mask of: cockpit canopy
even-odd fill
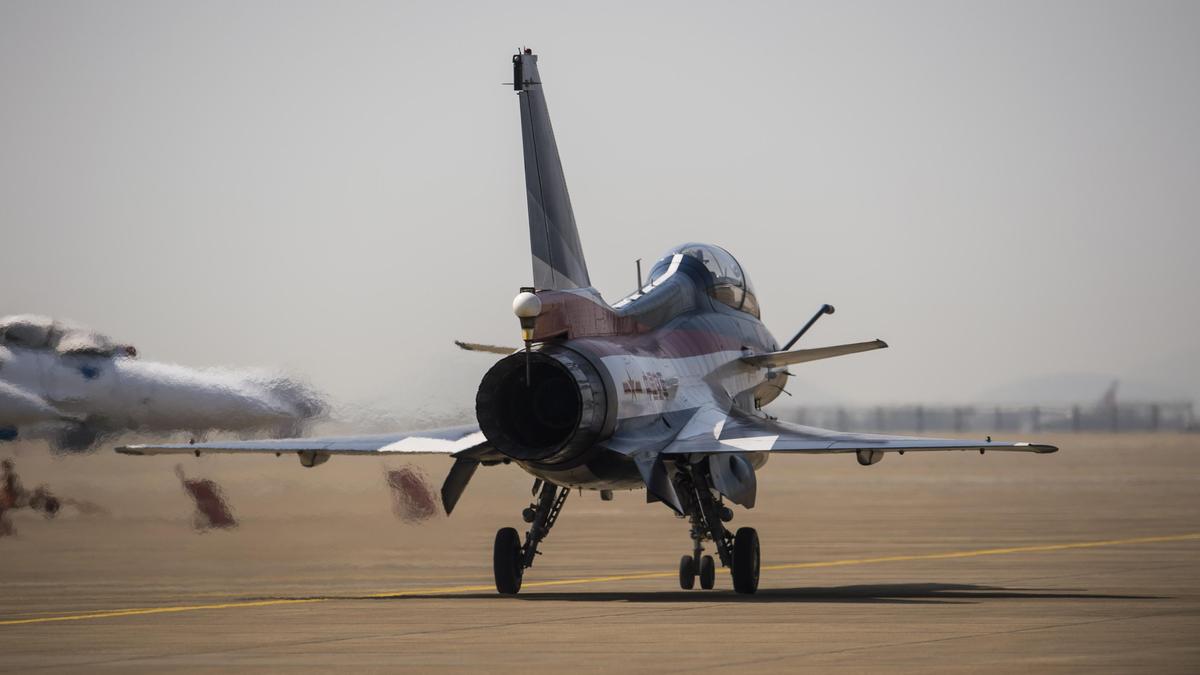
[[[133,346],[114,344],[107,336],[73,323],[36,315],[16,315],[0,318],[0,346],[42,350],[53,350],[62,355],[126,356],[133,357],[137,353]]]
[[[734,309],[748,313],[756,317],[760,317],[760,311],[750,279],[736,259],[726,250],[714,245],[699,243],[685,243],[670,250],[655,264],[650,273],[650,279],[654,280],[667,273],[675,256],[682,255],[699,261],[707,271],[707,292],[710,297]]]

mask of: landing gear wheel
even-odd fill
[[[699,566],[699,577],[701,589],[710,590],[714,588],[715,582],[715,563],[713,557],[709,555],[706,555],[701,558]]]
[[[497,531],[494,546],[493,564],[496,589],[500,594],[514,595],[518,593],[520,589],[523,575],[523,563],[522,546],[520,536],[515,528],[503,528]]]
[[[697,565],[695,559],[690,555],[683,555],[680,561],[679,572],[679,580],[681,588],[685,590],[691,590],[694,586],[697,574]]]
[[[754,529],[749,527],[743,527],[737,531],[734,540],[732,574],[734,588],[738,593],[747,594],[752,594],[756,592],[759,582],[760,560],[760,551],[758,535]]]

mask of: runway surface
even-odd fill
[[[714,591],[680,591],[676,579],[676,562],[689,548],[686,523],[634,491],[603,503],[595,493],[573,494],[518,597],[497,597],[491,584],[490,549],[496,528],[519,525],[531,482],[513,466],[480,469],[454,515],[408,524],[393,516],[384,471],[407,462],[340,457],[317,469],[302,469],[295,458],[207,457],[180,461],[189,477],[212,479],[222,486],[240,526],[200,534],[192,528],[193,507],[174,472],[175,460],[98,455],[52,460],[40,446],[0,446],[0,455],[13,455],[27,487],[46,482],[59,495],[94,503],[106,512],[83,514],[70,507],[55,521],[18,511],[15,537],[0,538],[0,671],[159,671],[169,668],[447,670],[797,671],[1200,672],[1200,435],[1037,436],[1062,447],[1058,455],[912,453],[863,468],[850,457],[776,457],[760,472],[759,507],[737,513],[733,525],[753,525],[763,539],[764,571],[758,596],[736,596],[723,570]],[[430,457],[416,462],[436,485],[449,465]]]

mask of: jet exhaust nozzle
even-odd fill
[[[501,453],[515,460],[560,465],[580,457],[606,436],[606,423],[613,416],[609,409],[610,400],[599,372],[585,357],[575,351],[557,345],[542,347],[530,352],[510,355],[496,363],[483,377],[476,397],[476,416],[484,435]]]

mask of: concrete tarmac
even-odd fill
[[[451,519],[441,515],[415,524],[394,517],[384,473],[411,462],[341,457],[315,469],[302,469],[295,457],[133,458],[108,453],[52,460],[42,446],[0,446],[0,455],[13,456],[27,488],[45,482],[60,496],[96,503],[104,512],[82,513],[70,506],[54,521],[28,512],[15,513],[16,536],[0,539],[0,671],[320,670],[653,671],[963,672],[1200,672],[1200,435],[1038,435],[1063,449],[1054,455],[909,452],[863,468],[851,456],[775,457],[760,471],[758,508],[738,511],[732,525],[758,528],[765,563],[758,595],[736,596],[723,569],[714,591],[679,591],[675,570],[680,556],[690,551],[686,523],[634,491],[603,503],[596,493],[573,494],[518,597],[498,597],[492,588],[490,554],[496,528],[520,525],[531,480],[514,467],[481,468]],[[189,476],[220,484],[240,525],[233,530],[194,531],[193,507],[173,470],[177,462]],[[437,457],[414,461],[436,486],[450,465]]]

